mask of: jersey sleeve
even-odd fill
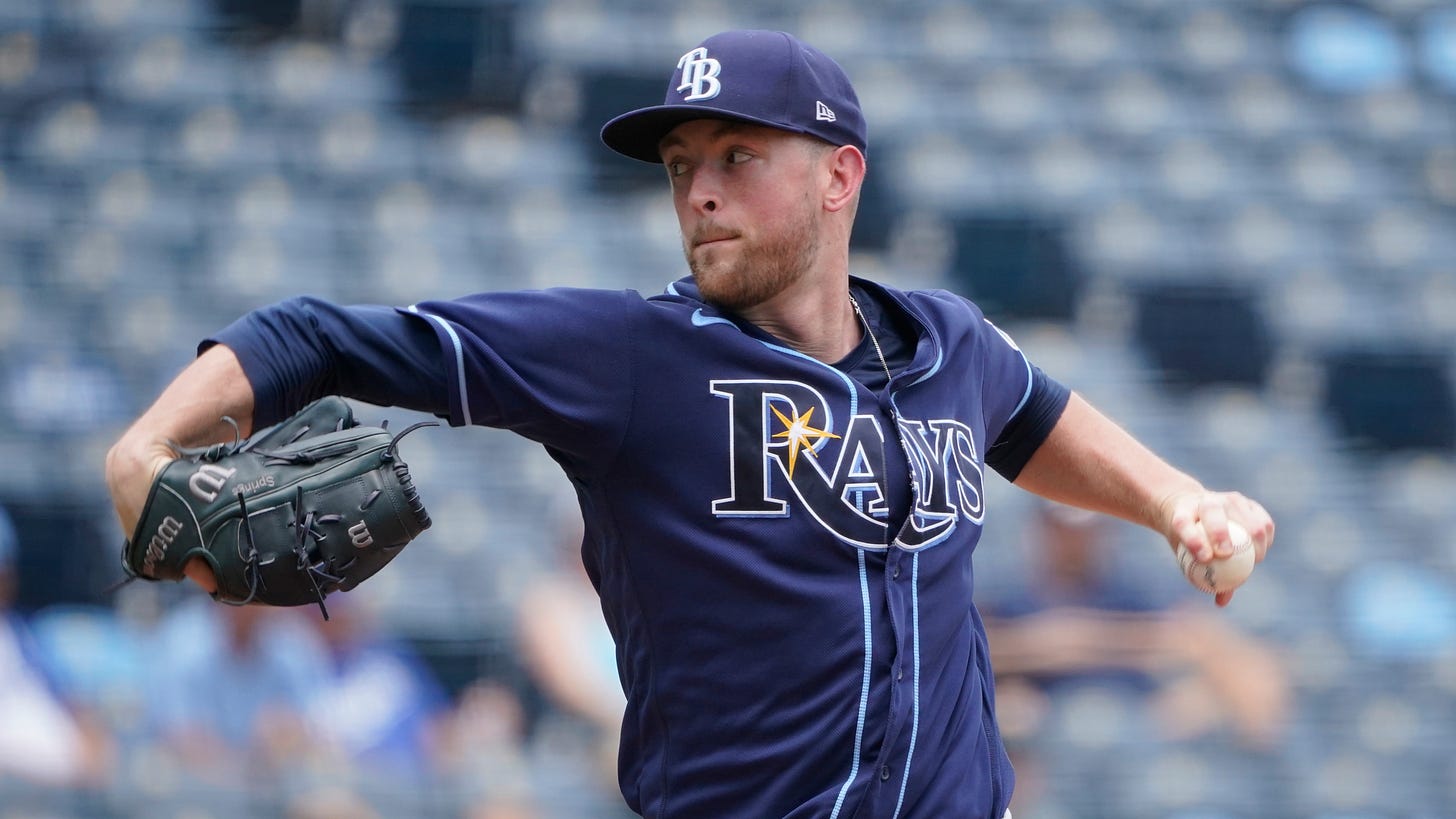
[[[1024,404],[1005,426],[1001,434],[987,451],[985,462],[1009,481],[1014,481],[1058,421],[1070,398],[1070,390],[1033,365],[1031,390]]]
[[[983,354],[981,388],[988,444],[986,463],[1009,480],[1014,479],[1054,427],[1070,397],[1070,391],[1031,363],[1013,339],[976,309],[981,328]]]
[[[400,310],[425,322],[433,330],[442,353],[450,422],[459,425],[474,424],[505,428],[567,454],[591,461],[613,453],[625,432],[630,410],[634,376],[631,365],[632,318],[646,303],[634,292],[560,288],[548,290],[487,293],[450,301],[425,302]]]
[[[254,426],[261,427],[284,419],[316,397],[333,393],[383,406],[396,406],[433,413],[457,425],[475,424],[510,429],[557,450],[585,458],[601,455],[622,436],[630,397],[628,309],[631,300],[643,303],[632,293],[562,289],[481,294],[449,301],[426,302],[406,308],[340,305],[303,296],[251,312],[203,342],[200,350],[220,342],[235,351],[255,394]]]
[[[433,333],[421,321],[399,315],[394,308],[383,306],[342,306],[314,297],[297,297],[249,312],[199,344],[199,353],[219,343],[232,349],[250,382],[254,395],[253,427],[260,428],[285,419],[312,400],[332,393],[383,406],[397,406],[444,415],[448,395],[444,382],[441,355]]]

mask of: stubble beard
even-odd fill
[[[763,242],[751,245],[742,239],[735,241],[736,248],[701,248],[694,254],[691,241],[685,241],[685,256],[704,301],[737,313],[770,300],[804,277],[818,254],[820,239],[818,227],[808,213],[800,213],[794,221],[775,231]]]

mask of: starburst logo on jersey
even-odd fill
[[[789,447],[788,462],[788,476],[792,479],[801,447],[808,455],[818,458],[812,444],[825,438],[840,438],[836,434],[810,426],[810,420],[816,407],[811,407],[801,416],[795,414],[792,420],[784,415],[776,406],[769,405],[772,411],[785,428],[781,431],[774,433],[773,438],[786,438]]]
[[[816,522],[845,542],[861,548],[884,549],[888,541],[885,447],[900,447],[892,429],[888,437],[878,415],[844,412],[838,417],[822,392],[802,382],[759,380],[716,380],[709,383],[711,393],[727,401],[729,428],[730,493],[712,502],[712,513],[719,517],[787,517],[796,509],[809,513]],[[982,473],[972,429],[957,419],[901,420],[898,438],[904,442],[915,491],[913,510],[894,540],[902,548],[924,548],[944,540],[962,518],[979,523],[982,517]]]

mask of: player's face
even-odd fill
[[[736,311],[766,302],[800,280],[817,261],[821,243],[818,168],[824,153],[813,140],[774,129],[715,120],[693,120],[677,127],[664,139],[661,148],[683,237],[686,259],[705,300]]]

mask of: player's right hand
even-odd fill
[[[202,557],[192,557],[184,567],[184,571],[188,578],[210,594],[216,593],[217,588],[217,581],[209,564]]]
[[[132,537],[157,477],[179,454],[168,441],[216,441],[249,434],[253,403],[251,386],[235,355],[224,345],[215,345],[192,362],[164,391],[147,411],[133,423],[107,453],[104,470],[107,487],[124,536]],[[186,568],[186,574],[210,593],[216,588],[209,565],[195,557]],[[232,428],[219,420],[225,416],[240,420]]]
[[[1275,522],[1262,505],[1238,492],[1220,492],[1201,490],[1175,493],[1164,499],[1161,508],[1165,519],[1163,530],[1170,547],[1176,551],[1181,542],[1200,564],[1232,555],[1233,545],[1228,529],[1228,521],[1237,521],[1248,531],[1255,547],[1255,562],[1262,562],[1274,538]],[[1233,591],[1219,593],[1214,600],[1218,606],[1226,606],[1232,599]]]
[[[168,445],[160,441],[153,441],[133,427],[108,451],[105,464],[105,478],[111,499],[124,535],[129,538],[135,530],[156,478],[177,457],[177,453]]]
[[[144,442],[135,429],[130,431],[108,451],[105,467],[106,482],[122,530],[128,538],[135,530],[155,478],[177,457],[177,453],[165,444],[158,442]],[[210,594],[216,591],[216,583],[209,565],[202,558],[192,558],[185,568],[186,575]]]

